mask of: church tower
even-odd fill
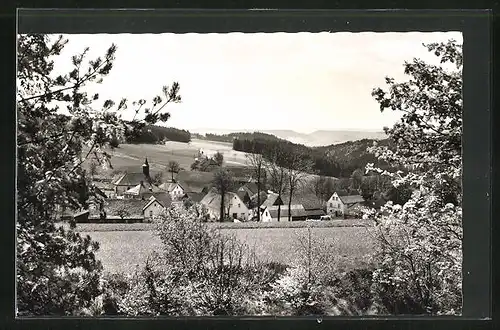
[[[149,166],[147,158],[146,157],[144,164],[142,166],[143,169],[143,173],[148,179],[150,175],[149,172]]]

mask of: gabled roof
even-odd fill
[[[238,194],[231,192],[230,191],[227,195],[230,199],[232,201],[235,199],[233,198],[237,198],[238,202],[243,204],[247,207],[248,207],[246,203],[244,201]]]
[[[164,192],[162,193],[157,193],[150,197],[154,197],[163,207],[167,208],[171,206],[172,202],[172,200],[169,194]]]
[[[183,189],[182,185],[176,182],[167,182],[163,183],[158,187],[168,192],[172,192],[178,185],[181,189]]]
[[[202,200],[205,195],[206,194],[199,192],[201,193],[192,192],[188,192],[184,194],[188,196],[187,197],[193,201],[193,202],[198,203]]]
[[[114,185],[121,186],[134,186],[139,185],[141,181],[148,182],[149,178],[144,175],[144,173],[140,172],[130,173],[132,172],[126,172],[118,178],[114,183]]]
[[[362,196],[360,195],[352,195],[348,196],[339,196],[340,200],[345,204],[352,204],[365,202]]]
[[[143,210],[145,209],[154,202],[156,201],[165,208],[171,207],[172,201],[168,193],[160,193],[158,194],[152,195],[148,200],[146,204],[144,205]]]
[[[268,207],[275,205],[282,205],[284,204],[281,198],[277,193],[268,193],[267,198],[262,205]]]
[[[221,196],[212,189],[208,194],[204,196],[200,203],[210,208],[218,210],[220,209],[221,197]],[[226,208],[230,204],[226,204],[226,202],[230,201],[230,200],[234,199],[235,195],[239,200],[239,197],[237,194],[230,192],[226,193],[225,206]],[[243,201],[240,200],[242,203]]]
[[[254,193],[245,185],[241,186],[238,190],[238,192],[244,192],[248,194],[250,196],[252,196]]]
[[[218,196],[219,198],[219,205],[220,203],[220,196],[216,193],[214,189],[212,189],[201,199],[200,203],[207,206],[208,207],[212,205],[216,202],[215,200]]]
[[[124,192],[124,195],[129,195],[138,196],[144,193],[160,193],[164,192],[163,190],[156,186],[152,184],[146,183],[148,182],[143,182]]]
[[[342,196],[346,196],[350,195],[348,191],[346,190],[339,190],[335,191],[339,197]]]
[[[244,202],[247,202],[251,200],[250,197],[250,196],[247,191],[240,191],[239,189],[236,193],[240,199]]]
[[[258,187],[256,183],[252,182],[248,182],[243,186],[246,187],[251,192],[250,195],[256,194],[258,191]]]
[[[142,186],[140,184],[136,186],[135,186],[132,188],[124,192],[124,194],[131,195],[138,195],[142,192],[141,191]]]
[[[262,191],[260,193],[260,206],[266,201],[268,197],[266,192]],[[257,199],[258,194],[257,193],[252,196],[251,195],[251,200],[252,204],[256,205],[258,201],[258,197]]]
[[[281,196],[282,202],[283,200],[284,205],[288,206],[288,204],[290,196],[289,194],[282,194]],[[301,205],[300,200],[299,202],[297,194],[293,194],[292,199],[292,205]]]
[[[292,199],[292,200],[298,204],[302,204],[304,208],[304,209],[309,210],[320,209],[324,208],[322,203],[315,194],[309,193],[302,193],[304,194],[299,194]]]

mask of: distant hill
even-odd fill
[[[327,146],[312,148],[324,154],[326,158],[341,164],[346,167],[351,171],[357,168],[364,168],[367,163],[374,163],[385,168],[387,164],[381,164],[373,154],[367,152],[367,148],[372,147],[375,141],[380,146],[387,146],[392,147],[391,140],[387,139],[380,140],[370,139],[360,139],[362,140],[350,141],[338,144],[334,144]]]
[[[232,143],[236,139],[258,139],[265,140],[278,141],[281,139],[273,135],[267,133],[257,132],[236,132],[234,133],[222,134],[218,134],[206,133],[204,136],[196,135],[197,138],[204,140],[219,142],[223,142]]]
[[[313,165],[309,173],[339,178],[340,177],[350,177],[353,172],[357,169],[363,169],[369,163],[373,163],[381,167],[388,169],[390,165],[379,162],[375,155],[366,151],[370,147],[377,141],[379,145],[392,146],[389,139],[380,140],[370,139],[364,139],[334,144],[328,146],[312,147],[301,144],[294,143],[284,139],[275,140],[255,139],[238,139],[233,141],[233,149],[242,152],[256,152],[260,153],[267,158],[272,158],[274,151],[277,147],[282,150],[285,154],[298,153],[311,160]],[[286,167],[288,161],[285,155],[279,162]]]
[[[300,144],[311,147],[324,146],[341,143],[349,141],[353,141],[365,139],[381,140],[387,138],[387,137],[383,131],[355,130],[320,130],[307,134],[298,132],[291,130],[258,130],[259,132],[273,135],[281,139],[287,140],[296,144]],[[245,133],[253,132],[255,130],[244,130],[246,129],[237,130],[197,129],[191,131],[200,134],[208,134],[209,136],[220,135],[226,136],[245,135]]]

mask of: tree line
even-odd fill
[[[167,141],[171,141],[182,142],[187,143],[191,141],[191,134],[189,131],[175,128],[171,127],[166,127],[155,125],[144,125],[134,134],[128,135],[126,142],[129,143],[141,143],[152,144],[163,143]]]
[[[234,132],[236,133],[222,134],[216,134],[208,133],[202,138],[207,140],[214,141],[232,143],[236,139],[258,139],[276,141],[282,140],[274,135],[260,132]]]

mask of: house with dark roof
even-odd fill
[[[341,196],[335,191],[327,202],[327,214],[333,217],[344,217],[351,209],[355,209],[362,205],[365,201],[361,195],[347,195]]]
[[[166,191],[153,184],[149,184],[145,182],[141,181],[139,184],[124,192],[122,196],[126,199],[139,199],[146,200],[150,198],[151,196],[161,194],[168,194]]]
[[[277,221],[277,214],[278,206],[284,205],[283,201],[278,194],[271,191],[263,192],[262,190],[261,195],[261,201],[260,199],[261,204],[259,208],[261,214],[260,219],[262,222]],[[257,208],[252,209],[252,221],[257,219],[256,211],[257,213]],[[253,206],[257,205],[257,193],[252,198],[252,204]],[[283,212],[280,213],[280,218],[283,218]]]
[[[249,188],[244,185],[239,188],[238,188],[237,192],[242,192],[246,193],[250,196],[252,196],[254,194]]]
[[[266,200],[262,203],[263,206],[268,207],[282,205],[284,205],[282,198],[278,194],[271,191],[268,191]]]
[[[151,221],[155,217],[161,214],[168,208],[172,205],[172,200],[169,194],[160,194],[151,196],[143,207],[144,220]]]
[[[289,210],[288,205],[281,205],[280,208],[280,216],[278,220],[278,206],[272,206],[267,208],[273,221],[288,221]],[[303,221],[307,219],[307,215],[306,211],[302,205],[296,205],[292,205],[290,209],[291,221]]]
[[[182,198],[183,202],[185,200],[189,200],[194,203],[200,203],[203,198],[206,194],[202,192],[198,193],[194,192],[186,192]]]
[[[238,190],[239,191],[247,191],[249,194],[251,196],[257,193],[258,191],[258,187],[256,183],[254,182],[247,182],[241,186]],[[261,186],[261,191],[263,190]]]
[[[262,206],[265,201],[267,200],[268,196],[268,195],[266,192],[262,191],[260,193],[260,198],[258,198],[258,194],[256,192],[255,194],[251,196],[250,206],[254,207],[261,206]],[[260,205],[258,205],[259,203],[260,201]]]
[[[306,193],[299,194],[293,199],[296,204],[301,204],[304,208],[308,219],[320,219],[325,213],[323,204],[318,198],[315,194],[304,192]]]
[[[152,174],[150,172],[149,164],[146,157],[144,164],[142,166],[142,172],[126,172],[119,176],[113,183],[116,195],[119,196],[123,196],[125,192],[126,192],[134,188],[139,190],[143,188],[138,188],[138,186],[142,186],[145,191],[151,191],[158,188],[153,184],[152,179]],[[146,197],[149,198],[149,196]]]
[[[293,196],[290,211],[292,221],[299,221],[309,219],[318,219],[325,214],[322,203],[314,194],[302,193]],[[288,206],[289,196],[285,195],[281,196],[271,191],[262,192],[261,203],[259,209],[261,213],[261,221],[278,221],[278,209],[280,210],[279,221],[288,221]],[[252,214],[251,219],[255,220],[257,208],[256,208],[251,211]],[[252,198],[252,205],[256,205],[256,194]],[[270,220],[265,217],[265,212],[268,212]]]
[[[246,191],[242,191],[238,190],[236,193],[238,196],[249,209],[251,205],[251,198],[250,194]]]

